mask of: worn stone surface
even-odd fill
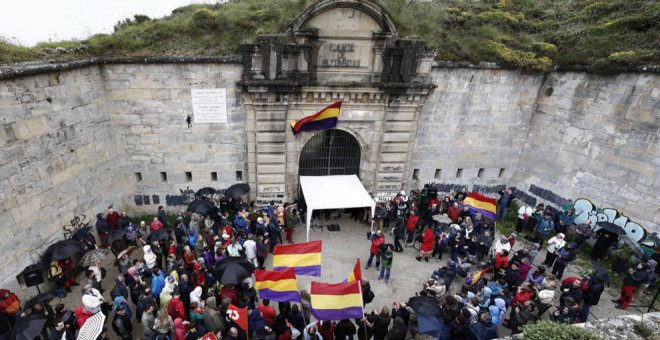
[[[0,268],[0,286],[17,289],[15,275],[28,265],[37,261],[42,252],[49,243],[63,237],[61,228],[77,215],[86,214],[89,222],[96,212],[103,211],[111,203],[120,204],[127,187],[121,175],[122,161],[117,145],[122,145],[122,140],[113,132],[109,113],[104,110],[106,98],[98,67],[86,67],[59,73],[43,74],[3,81],[0,91],[3,131],[2,135],[0,165],[0,247],[3,251],[3,264]]]
[[[586,198],[601,208],[615,208],[650,231],[660,231],[654,218],[660,211],[658,196],[660,185],[659,165],[653,161],[658,157],[660,124],[660,77],[650,74],[624,74],[616,76],[604,76],[573,72],[562,72],[549,75],[540,86],[553,89],[552,94],[541,91],[536,101],[537,106],[529,124],[528,132],[511,180],[525,190],[531,184],[552,189],[557,195],[568,198]]]

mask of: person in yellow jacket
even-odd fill
[[[53,260],[51,263],[48,274],[48,278],[56,284],[56,293],[59,298],[64,298],[66,295],[64,285],[64,281],[63,270],[59,264],[59,260]]]

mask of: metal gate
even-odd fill
[[[336,129],[329,129],[316,134],[305,144],[300,155],[299,164],[299,176],[349,175],[354,174],[359,176],[359,172],[361,153],[359,142],[352,135],[345,131]]]

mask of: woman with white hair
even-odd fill
[[[155,267],[157,258],[156,256],[151,249],[151,245],[145,245],[143,248],[144,255],[143,259],[144,258],[146,265],[149,270],[151,270]]]
[[[82,302],[85,309],[86,310],[94,314],[95,313],[101,311],[101,307],[104,301],[104,299],[102,295],[99,291],[88,284],[89,285],[85,285],[83,289]]]
[[[203,307],[204,303],[202,299],[202,287],[197,285],[189,295],[191,303],[196,302],[198,306]]]

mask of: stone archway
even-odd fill
[[[316,134],[306,142],[300,153],[298,171],[298,176],[350,175],[354,174],[359,176],[360,171],[361,153],[360,145],[358,141],[354,136],[347,132],[339,129],[328,129]]]

